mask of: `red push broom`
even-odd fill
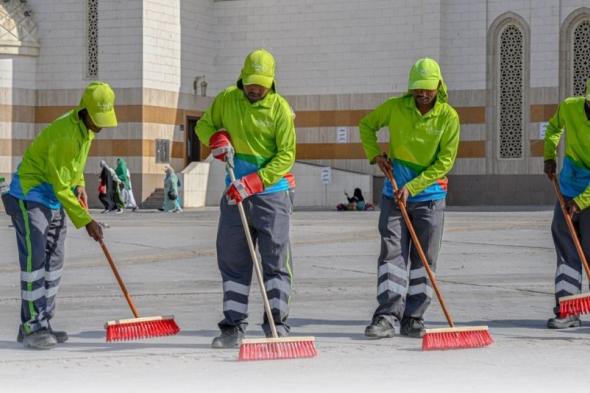
[[[460,327],[456,327],[448,311],[443,298],[434,274],[429,265],[426,257],[416,234],[404,203],[398,201],[398,205],[400,209],[415,248],[418,253],[432,285],[434,289],[440,305],[450,327],[437,329],[426,329],[423,337],[422,350],[438,350],[482,347],[490,345],[493,341],[487,326]],[[386,175],[392,185],[395,192],[399,191],[391,170],[387,170]]]
[[[586,314],[590,313],[590,294],[579,294],[577,295],[564,296],[559,299],[560,317],[563,318],[570,316],[576,316],[582,314]],[[580,260],[588,278],[590,279],[590,266],[581,245],[575,228],[571,218],[567,211],[564,199],[561,193],[555,176],[553,176],[552,181],[553,187],[558,198],[561,209]]]
[[[175,321],[173,316],[157,316],[140,318],[136,308],[112,258],[110,253],[103,241],[101,239],[99,243],[120,287],[127,302],[135,318],[122,320],[108,321],[105,325],[107,342],[132,340],[155,337],[174,335],[181,331]],[[83,199],[79,198],[79,202],[85,209],[89,208]],[[98,223],[102,226],[102,223]]]
[[[261,293],[265,311],[272,335],[272,338],[250,339],[243,339],[240,346],[239,353],[239,360],[271,360],[313,357],[317,355],[314,337],[279,337],[274,322],[262,275],[262,270],[259,262],[251,235],[248,222],[242,202],[238,202],[237,205],[253,263],[255,272]],[[232,183],[235,179],[235,176],[232,165],[233,159],[229,157],[226,167]]]
[[[135,318],[111,321],[108,321],[105,325],[107,342],[131,340],[155,337],[164,336],[176,335],[180,330],[175,321],[173,316],[162,316],[146,317],[140,318],[129,293],[122,279],[104,242],[100,240],[100,245],[106,257],[125,298]]]

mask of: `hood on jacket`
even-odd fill
[[[447,91],[447,87],[443,79],[439,64],[434,60],[430,58],[421,58],[413,65],[409,73],[408,90],[408,94],[411,94],[411,90],[417,89],[432,90],[438,89],[437,100],[442,103],[448,101]]]
[[[243,89],[244,85],[256,84],[272,90],[276,92],[275,83],[275,60],[271,53],[264,49],[256,49],[246,57],[239,79],[237,83],[238,88]]]

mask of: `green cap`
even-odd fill
[[[437,90],[439,83],[442,79],[442,74],[439,65],[435,60],[428,58],[420,58],[413,66],[410,72],[408,86],[409,90],[421,89],[428,90]]]
[[[110,128],[118,126],[114,107],[115,101],[115,94],[111,87],[106,83],[98,81],[92,81],[86,88],[84,92],[80,103],[80,107],[87,109],[89,116],[97,127],[104,128]]]
[[[275,75],[275,61],[271,53],[264,49],[257,49],[249,54],[246,58],[241,73],[241,78],[243,85],[259,85],[269,89],[272,87]]]
[[[586,83],[586,97],[585,95],[586,100],[590,102],[590,78],[589,78]]]

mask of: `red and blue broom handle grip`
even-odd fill
[[[553,187],[558,199],[560,206],[571,236],[577,252],[581,261],[587,276],[590,281],[590,266],[584,252],[579,239],[571,217],[567,211],[565,201],[561,193],[555,176],[553,176],[551,180]]]
[[[102,240],[100,240],[99,243],[106,258],[111,268],[123,294],[135,318],[140,318],[136,308],[126,287],[118,271],[110,253],[108,249]],[[79,202],[83,208],[88,209],[88,207],[80,197]]]
[[[455,325],[451,316],[447,308],[443,297],[433,272],[429,265],[427,258],[424,252],[407,211],[405,203],[397,199],[394,194],[394,197],[400,209],[415,248],[428,275],[446,319],[450,327],[454,327]],[[390,168],[385,171],[386,176],[393,186],[394,193],[397,193],[398,187],[392,172]]]

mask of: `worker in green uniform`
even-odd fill
[[[424,268],[417,252],[411,243],[409,233],[397,203],[405,204],[430,265],[434,270],[442,238],[447,182],[446,174],[452,169],[458,150],[460,129],[459,118],[455,110],[447,103],[447,89],[437,62],[429,58],[421,58],[413,65],[409,76],[408,91],[404,96],[390,98],[360,120],[359,128],[361,140],[367,157],[372,164],[377,164],[384,173],[391,170],[400,189],[395,194],[391,182],[385,180],[380,206],[379,229],[381,237],[381,251],[378,262],[377,306],[371,324],[365,329],[365,335],[370,338],[394,337],[395,324],[401,323],[401,334],[413,337],[422,337],[424,330],[423,316],[431,300],[432,290]],[[383,155],[379,147],[376,134],[382,128],[389,127],[389,151]]]
[[[67,333],[53,330],[50,323],[55,313],[55,300],[59,287],[63,268],[66,231],[66,213],[76,228],[85,227],[90,237],[97,241],[102,240],[102,230],[98,223],[94,221],[86,209],[87,195],[85,190],[84,169],[92,140],[102,128],[117,127],[114,105],[116,96],[108,83],[92,82],[85,89],[79,106],[64,114],[47,126],[29,145],[17,170],[13,175],[9,190],[2,197],[6,212],[11,217],[16,233],[21,272],[21,323],[17,338],[25,347],[37,349],[48,349],[68,339]]]

